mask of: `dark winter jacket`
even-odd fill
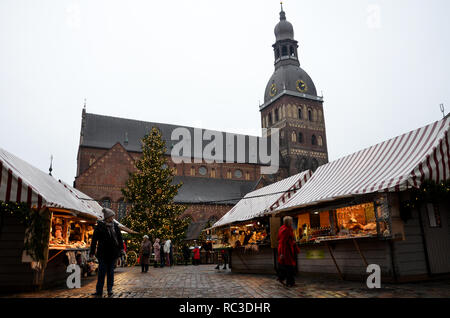
[[[120,229],[115,222],[113,226],[116,236],[117,240],[113,237],[108,229],[108,227],[104,221],[99,221],[96,226],[94,232],[91,244],[90,251],[91,255],[95,254],[98,259],[111,260],[118,258],[123,250],[123,241]]]

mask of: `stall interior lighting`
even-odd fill
[[[253,226],[253,224],[248,224],[245,226],[249,227]]]
[[[316,215],[320,213],[317,211],[315,211],[314,214],[316,214]]]

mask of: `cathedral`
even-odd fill
[[[251,160],[249,155],[242,160],[231,160],[210,163],[210,160],[194,160],[187,162],[175,163],[171,151],[176,142],[171,139],[172,132],[179,126],[169,124],[149,122],[88,113],[85,107],[82,112],[80,139],[77,158],[77,172],[74,183],[75,187],[100,202],[103,206],[113,208],[119,221],[126,213],[127,205],[120,190],[125,186],[130,172],[135,171],[134,162],[141,157],[141,140],[154,126],[159,129],[166,144],[167,165],[175,172],[174,183],[183,183],[174,202],[188,206],[183,216],[190,218],[191,222],[186,239],[196,239],[203,228],[219,219],[248,192],[276,181],[308,169],[315,170],[319,166],[328,162],[328,158],[322,97],[318,96],[314,83],[309,75],[301,68],[298,53],[299,44],[294,38],[294,32],[292,24],[286,20],[286,14],[281,6],[280,20],[275,27],[274,62],[274,71],[266,86],[264,94],[264,104],[260,106],[261,122],[262,128],[279,128],[279,171],[273,175],[262,175],[260,168],[265,165],[258,160]],[[234,134],[233,138],[245,141],[246,152],[251,151],[250,140],[261,137]],[[191,127],[183,127],[193,134],[195,129]],[[224,150],[231,145],[224,143]]]

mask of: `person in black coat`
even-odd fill
[[[115,212],[105,207],[102,211],[104,214],[104,221],[98,221],[94,231],[89,254],[92,258],[93,254],[97,257],[99,264],[96,291],[93,295],[102,297],[105,277],[105,274],[107,277],[107,288],[108,296],[112,296],[112,290],[114,283],[114,272],[115,264],[119,256],[124,253],[123,248],[123,241],[121,233],[117,223],[114,222]]]
[[[190,258],[191,252],[187,244],[184,244],[183,247],[183,256],[185,264],[186,267],[187,265],[187,264]]]

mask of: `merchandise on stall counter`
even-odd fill
[[[230,228],[217,230],[217,234],[218,238],[213,246],[214,248],[229,247],[235,248],[243,246],[248,248],[253,245],[255,245],[267,243],[268,239],[268,225],[261,221],[253,221],[253,222],[231,226]],[[254,250],[258,249],[253,248]]]
[[[377,220],[375,212],[374,204],[371,202],[346,207],[328,211],[317,211],[301,214],[294,218],[294,222],[296,222],[296,229],[294,233],[297,241],[301,243],[312,242],[318,242],[326,240],[340,239],[352,237],[367,237],[381,235],[388,236],[389,234],[385,220],[378,220],[378,229],[377,226]]]
[[[51,225],[49,240],[49,248],[66,249],[70,248],[75,249],[85,249],[89,247],[93,233],[93,226],[81,220],[68,217],[69,216],[53,216]]]

